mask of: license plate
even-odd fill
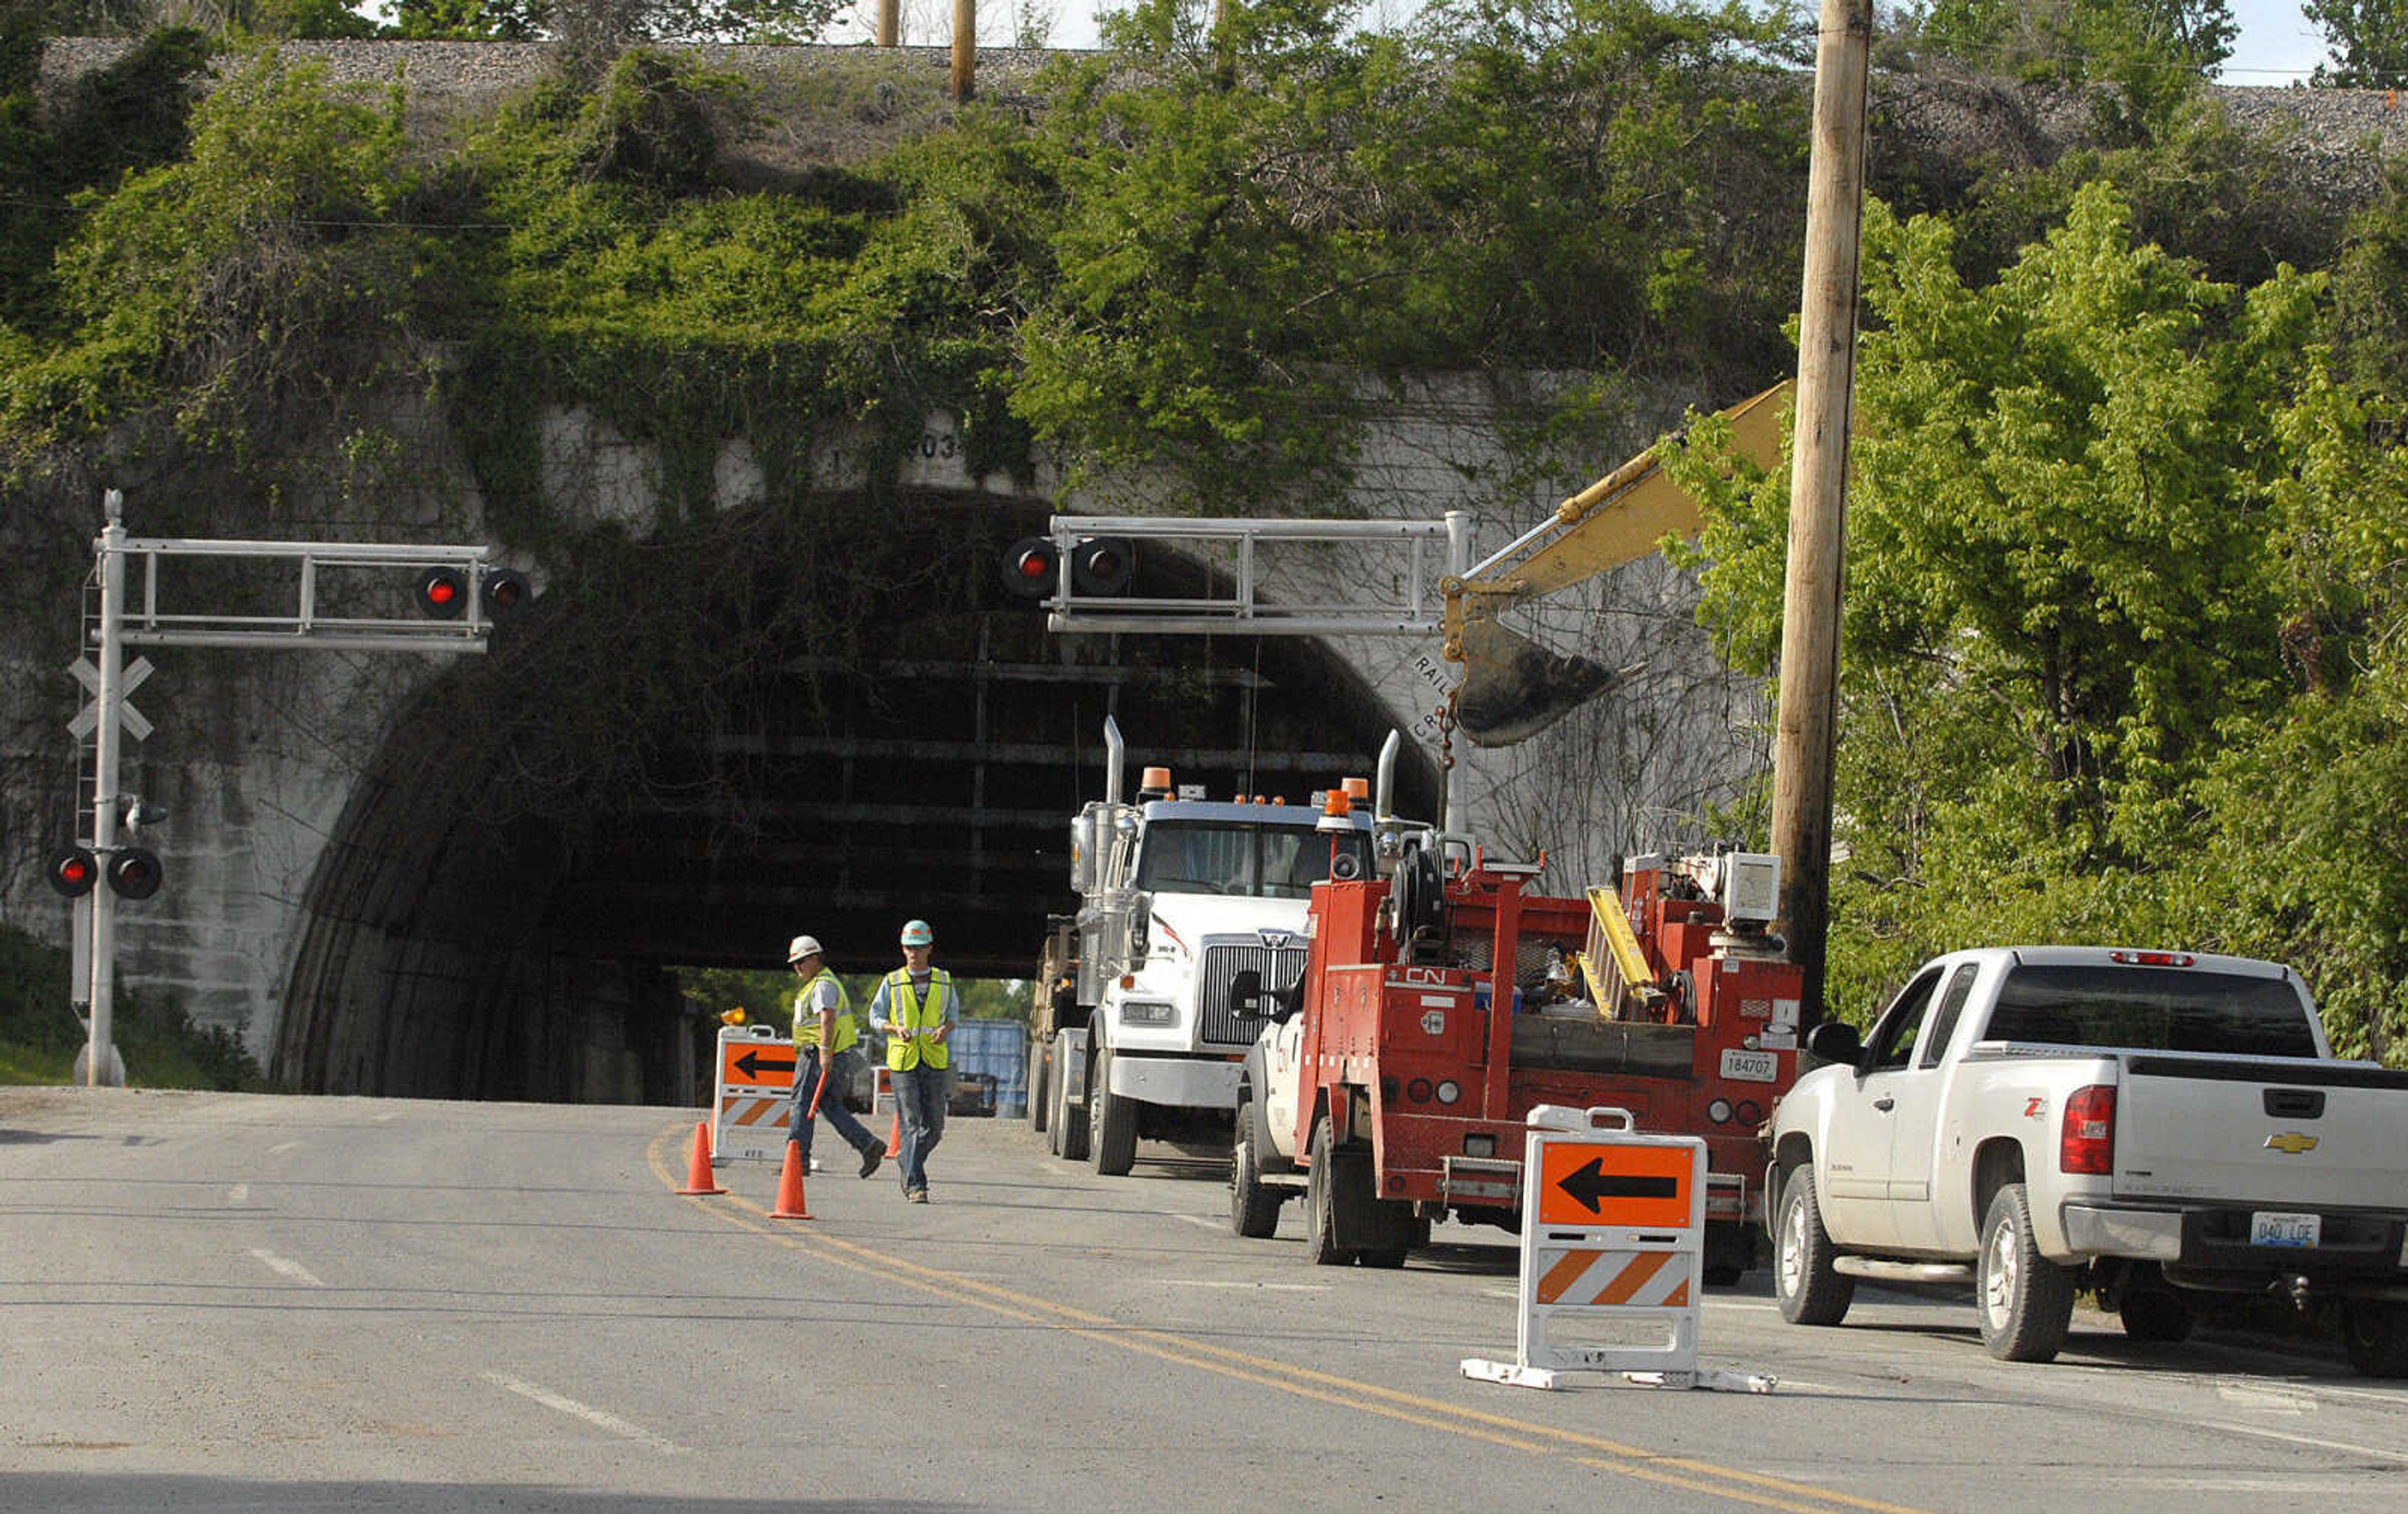
[[[1739,1049],[1724,1049],[1720,1055],[1720,1074],[1726,1079],[1770,1082],[1778,1078],[1778,1058],[1774,1053]]]
[[[2320,1217],[2316,1215],[2281,1212],[2252,1212],[2251,1245],[2256,1246],[2307,1248],[2318,1246],[2320,1238]]]

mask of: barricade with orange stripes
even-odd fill
[[[1608,1371],[1663,1386],[1770,1390],[1771,1378],[1697,1369],[1708,1161],[1705,1144],[1698,1138],[1641,1134],[1627,1110],[1541,1105],[1530,1111],[1526,1142],[1517,1356],[1512,1363],[1467,1358],[1460,1366],[1467,1377],[1551,1390],[1563,1370]],[[1639,1344],[1558,1345],[1551,1337],[1551,1326],[1604,1328]]]
[[[722,1165],[732,1160],[780,1161],[789,1130],[791,1092],[797,1060],[793,1043],[764,1024],[723,1028],[719,1033],[713,1112],[713,1165]]]

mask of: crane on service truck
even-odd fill
[[[1232,1228],[1242,1236],[1269,1237],[1286,1198],[1303,1196],[1308,1257],[1316,1263],[1398,1266],[1440,1217],[1518,1227],[1525,1199],[1521,1133],[1537,1104],[1625,1108],[1649,1132],[1699,1135],[1709,1147],[1705,1276],[1727,1284],[1752,1265],[1761,1212],[1762,1126],[1771,1103],[1795,1076],[1802,975],[1763,929],[1778,905],[1778,859],[1742,853],[1627,861],[1620,892],[1599,888],[1578,900],[1526,892],[1543,864],[1493,860],[1466,840],[1394,823],[1383,797],[1374,825],[1385,876],[1333,881],[1312,889],[1309,955],[1302,977],[1282,988],[1239,1086],[1231,1194]]]
[[[1122,801],[1125,749],[1116,723],[1106,719],[1106,798],[1087,803],[1070,824],[1076,914],[1054,917],[1043,959],[1031,1047],[1031,1109],[1054,1152],[1113,1176],[1131,1171],[1139,1137],[1226,1139],[1242,1058],[1261,1021],[1247,1012],[1261,988],[1301,972],[1308,896],[1318,881],[1362,876],[1370,871],[1369,823],[1344,800],[1294,806],[1259,798],[1208,800],[1197,788],[1175,789],[1168,768],[1146,768],[1135,803]],[[1368,780],[1350,779],[1351,792],[1368,798]]]

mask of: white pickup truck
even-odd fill
[[[2300,978],[2280,963],[2182,952],[2032,946],[1959,951],[1925,964],[1865,1035],[1831,1020],[1808,1033],[1806,1050],[1826,1063],[1802,1075],[1774,1111],[1766,1193],[1779,1307],[1796,1324],[1838,1324],[1859,1277],[1974,1284],[1984,1343],[2002,1360],[2047,1362],[2061,1348],[2077,1292],[2095,1290],[2135,1340],[2180,1340],[2190,1331],[2197,1294],[2279,1292],[2302,1307],[2335,1305],[2352,1364],[2372,1377],[2408,1377],[2408,1073],[2335,1059]]]

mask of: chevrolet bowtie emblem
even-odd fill
[[[2317,1136],[2298,1132],[2280,1132],[2268,1136],[2264,1144],[2266,1148],[2292,1155],[2298,1155],[2315,1149],[2318,1144]]]

